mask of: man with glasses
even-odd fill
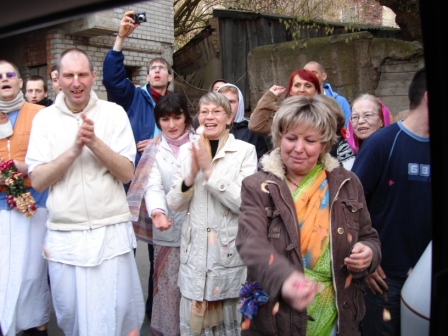
[[[107,91],[109,100],[118,104],[124,108],[128,115],[134,135],[137,151],[135,162],[136,167],[149,140],[154,138],[160,131],[156,125],[154,115],[154,108],[159,98],[170,92],[167,89],[169,84],[173,79],[171,66],[164,58],[160,57],[152,59],[148,64],[147,75],[147,82],[149,83],[141,88],[137,87],[127,78],[124,63],[124,55],[122,51],[124,40],[140,25],[131,18],[134,11],[128,11],[123,15],[113,48],[106,55],[103,66],[103,84]],[[150,273],[148,287],[148,299],[146,305],[146,315],[151,319],[152,307],[152,302],[153,282],[152,278],[154,270],[154,254],[152,242],[152,224],[148,217],[148,232],[144,235],[137,234],[137,238],[148,243],[149,256],[150,262]],[[124,189],[128,190],[129,184],[126,184]]]
[[[8,336],[15,335],[24,330],[24,335],[47,335],[46,326],[50,316],[50,294],[47,276],[47,263],[43,257],[41,248],[43,244],[46,231],[46,208],[47,190],[40,193],[32,189],[25,160],[25,156],[27,152],[32,122],[36,115],[44,106],[26,102],[21,90],[23,83],[18,69],[14,64],[0,59],[0,164],[3,171],[0,177],[0,324],[3,335]],[[16,177],[23,177],[23,182],[27,192],[31,194],[32,200],[23,190],[18,193],[18,189],[20,181],[9,178],[5,179],[5,172],[16,168],[20,174]],[[34,213],[21,211],[27,208],[31,209],[33,198],[36,208]],[[27,200],[30,207],[20,207]],[[17,208],[11,203],[12,195]],[[13,163],[15,168],[6,168]]]
[[[365,297],[366,311],[363,321],[364,335],[400,335],[400,294],[405,281],[431,240],[431,184],[430,139],[428,111],[428,97],[425,70],[421,69],[414,76],[409,87],[408,95],[410,102],[410,110],[406,119],[392,124],[379,130],[370,136],[362,145],[354,163],[352,170],[359,178],[363,186],[368,208],[372,221],[372,225],[378,232],[381,241],[382,261],[377,270],[366,279],[367,291]]]

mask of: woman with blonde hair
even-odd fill
[[[362,185],[356,175],[340,166],[337,160],[327,153],[336,141],[336,118],[321,95],[309,98],[301,96],[287,98],[275,115],[272,127],[274,149],[261,159],[261,171],[244,179],[242,185],[238,232],[236,242],[238,251],[248,268],[247,282],[242,289],[240,307],[246,321],[243,335],[317,335],[321,336],[346,335],[359,335],[359,327],[365,311],[363,298],[365,277],[374,271],[379,264],[381,256],[380,245],[377,232],[372,227],[364,196]]]

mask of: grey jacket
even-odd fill
[[[262,170],[243,180],[239,221],[239,228],[236,241],[237,248],[248,269],[247,281],[258,281],[271,298],[267,305],[260,306],[258,313],[250,323],[250,329],[242,333],[246,335],[306,335],[307,313],[293,310],[281,297],[281,287],[286,278],[295,270],[303,272],[302,256],[300,250],[300,236],[293,199],[284,177],[284,168],[278,147],[264,156],[261,161]],[[332,259],[333,284],[336,294],[336,304],[338,312],[338,331],[340,335],[359,335],[359,324],[365,312],[363,297],[364,291],[364,278],[379,265],[381,256],[379,239],[376,230],[372,228],[364,197],[362,186],[356,175],[340,167],[336,159],[326,155],[322,163],[327,172],[330,194],[330,244]],[[349,256],[354,244],[360,241],[373,250],[373,262],[367,271],[352,274],[353,279],[346,289],[346,280],[350,272],[344,264],[344,258]],[[272,310],[275,302],[280,302],[278,314],[272,316]]]

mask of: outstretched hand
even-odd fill
[[[307,278],[301,273],[294,271],[284,282],[281,289],[281,294],[284,300],[294,309],[298,311],[302,311],[306,309],[306,307],[310,305],[314,299],[318,288],[315,282]]]
[[[135,22],[132,18],[132,14],[134,14],[134,10],[126,12],[125,13],[120,23],[119,31],[118,33],[119,37],[127,37],[141,24],[135,23]]]
[[[161,231],[167,230],[167,229],[171,227],[172,223],[172,219],[167,219],[165,214],[161,212],[157,212],[153,211],[151,215],[152,218],[152,222],[155,228]]]

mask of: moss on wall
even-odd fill
[[[411,77],[423,64],[423,48],[417,44],[396,39],[386,38],[375,38],[368,32],[357,33],[332,36],[321,38],[305,39],[255,48],[248,54],[248,63],[251,106],[252,110],[265,91],[275,84],[286,86],[289,75],[292,71],[302,68],[309,61],[316,61],[323,65],[328,75],[327,82],[331,84],[333,90],[344,96],[351,102],[358,94],[364,93],[381,94],[380,98],[399,103],[391,109],[394,114],[407,108],[407,100],[402,91],[391,90],[388,96],[388,87],[394,87],[393,78],[384,75],[385,73],[402,72],[410,72],[405,76],[400,76],[398,80],[404,81],[403,86],[407,86]],[[403,64],[410,63],[410,67],[404,69]],[[396,95],[395,99],[390,98]],[[381,87],[380,91],[376,90]]]

